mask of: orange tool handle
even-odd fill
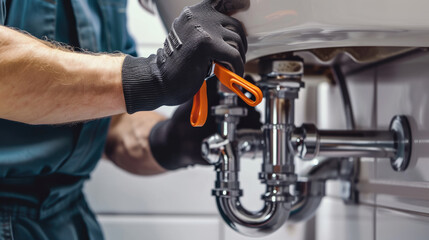
[[[256,86],[252,84],[246,80],[222,66],[218,64],[215,64],[214,73],[217,77],[221,83],[227,87],[239,96],[244,102],[250,106],[255,107],[261,102],[263,98],[263,94],[261,90]],[[249,92],[255,97],[254,101],[247,97],[245,95],[240,89],[239,86],[243,87],[245,89]]]
[[[206,81],[204,81],[202,86],[198,92],[194,95],[193,100],[193,104],[191,112],[190,121],[192,126],[195,127],[202,127],[205,123],[207,118],[208,110],[207,90],[207,86]]]
[[[227,87],[239,96],[245,102],[249,105],[253,107],[257,105],[262,101],[263,95],[261,90],[256,86],[247,81],[234,73],[223,67],[215,63],[214,73],[217,77],[221,83]],[[205,80],[203,84],[198,92],[194,95],[193,102],[190,119],[191,125],[195,127],[200,127],[204,125],[206,121],[208,112],[207,91],[207,86]],[[246,97],[244,93],[240,90],[239,86],[243,87],[255,97],[255,100],[251,100],[250,98]]]

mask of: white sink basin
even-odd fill
[[[318,48],[356,46],[389,46],[412,47],[429,47],[429,15],[427,11],[429,7],[429,1],[425,0],[301,0],[250,0],[250,7],[246,10],[233,15],[243,23],[248,35],[249,49],[247,55],[248,60],[275,53]],[[157,0],[157,8],[166,26],[170,26],[174,18],[179,15],[184,6],[200,2],[197,0]]]

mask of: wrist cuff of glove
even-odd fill
[[[169,144],[168,129],[168,125],[170,120],[166,120],[156,124],[152,129],[149,136],[149,142],[152,154],[157,162],[164,168],[168,170],[173,170],[188,166],[182,164],[179,157],[174,157],[176,156],[174,146]]]
[[[157,69],[156,64],[152,64],[151,58],[156,56],[154,54],[148,58],[138,58],[130,56],[126,56],[122,67],[122,83],[127,112],[131,114],[138,111],[148,111],[153,110],[163,105],[162,99],[165,93],[160,75]]]

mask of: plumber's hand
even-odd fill
[[[190,114],[192,106],[192,101],[188,101],[177,109],[172,118],[161,122],[152,128],[149,139],[151,151],[157,162],[166,169],[171,170],[185,167],[196,164],[208,164],[201,156],[201,144],[203,139],[217,132],[217,126],[214,117],[209,113],[206,123],[203,127],[192,127],[190,123]],[[253,107],[248,107],[248,116],[240,121],[238,128],[247,128],[260,129],[261,125],[260,120],[260,114]],[[217,79],[213,78],[207,81],[208,97],[208,109],[219,103],[219,96],[217,93]],[[244,102],[239,99],[240,104],[248,106]]]
[[[242,77],[244,70],[245,56],[247,49],[247,42],[245,32],[241,23],[237,20],[220,12],[216,7],[226,10],[223,5],[217,7],[218,0],[205,0],[198,4],[185,8],[181,14],[174,22],[164,43],[164,47],[159,49],[156,55],[152,55],[147,58],[136,58],[129,56],[125,58],[122,69],[122,79],[125,101],[128,113],[139,111],[153,110],[163,105],[179,105],[192,98],[200,88],[207,74],[212,61],[221,63]]]

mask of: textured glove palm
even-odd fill
[[[185,8],[181,14],[174,22],[170,32],[164,43],[164,47],[158,50],[156,55],[152,55],[147,58],[138,58],[127,56],[124,61],[122,73],[124,95],[128,113],[133,113],[137,111],[152,110],[164,105],[178,105],[192,98],[199,89],[208,71],[211,62],[216,61],[222,63],[239,75],[243,74],[244,70],[245,54],[247,50],[247,44],[244,31],[239,21],[217,11],[214,7],[214,3],[219,1],[206,0],[199,4]]]

